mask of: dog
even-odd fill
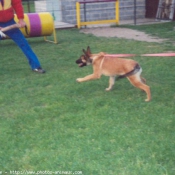
[[[103,52],[101,52],[97,54],[92,54],[89,46],[88,45],[87,50],[82,50],[84,54],[80,56],[80,58],[75,62],[80,66],[78,67],[83,67],[88,65],[92,65],[93,69],[93,73],[84,77],[85,78],[77,78],[76,80],[77,82],[81,82],[98,79],[102,76],[101,75],[109,76],[109,87],[105,90],[108,91],[112,90],[112,88],[115,82],[116,78],[118,75],[117,79],[125,78],[125,77],[129,80],[132,85],[142,90],[146,93],[147,97],[145,100],[147,102],[151,100],[151,96],[150,87],[146,84],[146,80],[142,77],[141,76],[142,69],[139,64],[135,60],[116,57],[115,55],[112,56],[107,54]]]

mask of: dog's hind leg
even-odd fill
[[[148,86],[143,82],[142,83],[142,78],[141,78],[139,73],[136,74],[128,77],[127,77],[133,86],[134,86],[144,91],[145,91],[146,95],[147,93],[147,99],[146,97],[145,101],[147,101],[147,102],[151,100],[151,96],[150,87]]]
[[[109,87],[104,90],[109,91],[112,89],[112,88],[115,82],[115,76],[110,76],[109,81]]]
[[[146,83],[146,79],[142,77],[141,76],[141,80],[145,85]]]

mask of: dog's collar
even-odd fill
[[[93,61],[93,59],[89,58],[91,64]]]

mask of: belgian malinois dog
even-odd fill
[[[129,80],[132,85],[142,90],[147,94],[147,98],[144,100],[147,101],[147,102],[151,100],[151,96],[150,87],[146,84],[146,80],[142,77],[141,76],[142,69],[139,64],[135,61],[131,59],[117,58],[119,57],[112,56],[103,52],[101,52],[97,54],[92,54],[89,46],[88,45],[87,50],[87,51],[83,49],[84,54],[80,56],[80,58],[75,62],[80,66],[78,67],[83,67],[88,65],[92,65],[93,67],[93,74],[88,75],[83,78],[77,78],[76,81],[78,82],[82,82],[91,80],[98,79],[102,76],[101,75],[109,76],[109,87],[105,89],[107,90],[105,91],[110,91],[112,88],[115,82],[116,76],[118,76],[117,79],[123,78],[125,77]]]

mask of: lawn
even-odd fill
[[[169,39],[163,43],[150,43],[124,39],[96,37],[92,35],[80,34],[78,29],[57,30],[58,44],[52,44],[44,41],[42,37],[36,38],[29,38],[28,40],[33,49],[38,56],[43,67],[48,72],[45,74],[37,74],[31,71],[27,62],[23,54],[11,40],[6,40],[0,41],[1,60],[0,69],[0,172],[2,174],[37,174],[64,174],[103,175],[175,175],[175,104],[175,57],[143,57],[139,55],[145,53],[157,53],[171,51],[175,50],[174,38],[175,32],[173,29],[174,23],[163,23],[165,24],[140,26],[134,27],[135,29],[145,31],[154,35]],[[103,76],[100,80],[85,82],[80,84],[76,82],[76,78],[92,73],[92,67],[79,68],[74,62],[81,54],[83,48],[90,46],[93,53],[97,53],[101,51],[112,53],[129,53],[138,55],[133,58],[140,63],[143,69],[143,77],[147,79],[147,84],[151,87],[152,97],[152,102],[147,102],[143,101],[146,97],[145,93],[135,88],[125,79],[117,81],[112,91],[106,93],[105,89],[108,85],[108,77]]]

